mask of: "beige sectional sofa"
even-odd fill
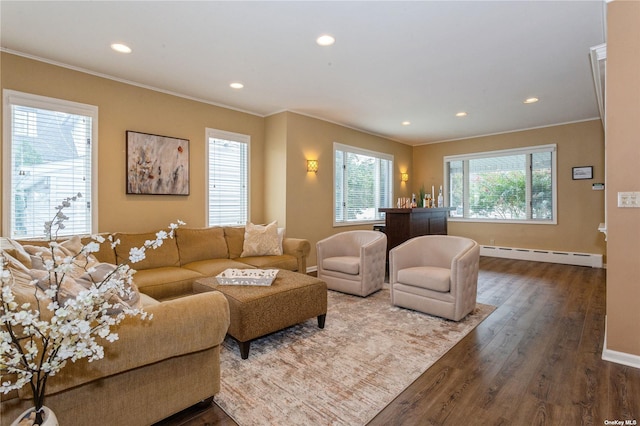
[[[137,270],[134,280],[140,291],[144,309],[155,316],[150,322],[128,317],[118,328],[120,339],[114,343],[105,345],[105,359],[88,364],[85,359],[68,365],[48,382],[45,404],[54,410],[61,425],[67,426],[92,424],[127,425],[149,425],[215,395],[220,390],[220,346],[229,327],[229,305],[223,294],[217,291],[194,294],[192,284],[198,278],[215,275],[228,268],[274,267],[304,272],[310,248],[308,240],[282,238],[283,253],[279,255],[242,257],[244,238],[244,227],[217,227],[201,229],[178,228],[174,239],[168,239],[156,250],[149,250],[144,261],[131,265]],[[129,248],[142,246],[146,240],[155,240],[155,234],[114,233],[113,237],[121,241],[114,251],[107,240],[96,255],[99,261],[107,263],[128,263]],[[29,392],[25,388],[1,396],[1,411],[0,424],[8,424],[31,405]],[[9,253],[13,250],[6,240],[0,246]],[[23,244],[44,245],[45,241],[22,241]]]

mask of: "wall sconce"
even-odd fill
[[[408,180],[408,173],[401,173],[401,181],[403,182],[407,182]]]
[[[318,170],[318,160],[307,160],[307,172],[313,172],[317,174]]]

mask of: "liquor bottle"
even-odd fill
[[[439,191],[437,202],[438,209],[444,207],[444,201],[442,191],[442,186],[440,186]]]
[[[412,202],[411,207],[413,208],[417,207],[417,205],[415,193],[413,193],[412,196]]]

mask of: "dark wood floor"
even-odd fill
[[[606,420],[630,421],[630,426],[640,422],[640,370],[601,360],[604,334],[605,300],[605,271],[602,269],[482,257],[477,301],[497,306],[497,310],[430,368],[370,422],[371,426],[388,425],[605,425]],[[165,421],[160,425],[236,425],[216,404],[208,408],[187,410]]]

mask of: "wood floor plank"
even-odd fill
[[[481,257],[477,302],[495,305],[497,309],[475,329],[423,374],[373,419],[369,425],[452,425],[467,424],[498,425],[603,425],[605,420],[640,421],[640,370],[602,360],[606,306],[606,285],[604,269]],[[168,426],[223,425],[236,424],[216,405],[204,410],[187,410],[157,425]]]

